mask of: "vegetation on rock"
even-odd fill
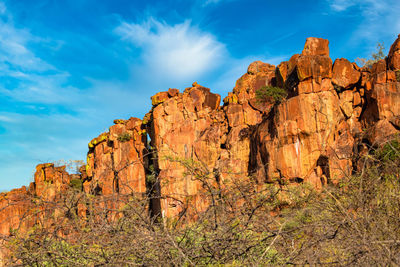
[[[203,196],[211,205],[204,211],[195,213],[196,220],[188,221],[164,218],[160,223],[149,215],[146,197],[125,196],[130,200],[121,202],[121,196],[98,199],[82,192],[70,191],[62,195],[63,201],[57,203],[41,202],[39,210],[55,222],[52,227],[39,224],[26,234],[15,232],[8,239],[7,247],[12,251],[8,264],[21,264],[25,266],[76,266],[99,265],[111,266],[132,265],[172,265],[184,266],[229,264],[233,266],[252,265],[359,265],[363,266],[378,265],[396,265],[400,263],[400,225],[399,221],[400,207],[400,191],[399,168],[400,163],[399,144],[397,139],[364,156],[360,161],[364,167],[358,173],[341,181],[339,185],[329,185],[321,191],[316,191],[306,183],[293,186],[266,185],[263,189],[255,191],[249,179],[234,180],[220,184],[215,182],[203,165],[190,160],[176,160],[185,166],[186,174],[203,183]],[[85,215],[82,219],[76,215],[83,211]]]
[[[385,55],[384,50],[385,48],[383,43],[377,43],[376,51],[371,54],[371,58],[369,59],[361,58],[357,58],[356,60],[361,66],[370,67],[375,63],[379,61],[380,60],[385,59]]]
[[[117,140],[121,142],[126,142],[132,139],[132,135],[130,133],[126,132],[122,134],[117,137]]]
[[[371,68],[361,68],[345,59],[337,59],[333,65],[329,55],[328,40],[308,37],[303,52],[276,67],[262,62],[253,62],[220,107],[221,96],[196,83],[181,94],[175,88],[152,97],[154,105],[144,120],[134,118],[124,121],[117,120],[109,131],[90,141],[86,167],[79,168],[79,173],[69,174],[63,166],[57,167],[52,164],[39,164],[29,188],[23,187],[0,195],[0,232],[3,238],[1,254],[7,256],[7,265],[54,266],[199,265],[362,265],[400,265],[400,230],[399,139],[387,140],[400,132],[400,89],[394,75],[400,68],[400,36],[391,47],[387,60],[381,60]],[[292,98],[284,102],[288,92]]]
[[[257,90],[256,91],[256,99],[261,103],[268,101],[268,99],[272,98],[275,102],[279,103],[284,99],[287,97],[287,93],[285,89],[279,87],[269,86],[264,86]]]

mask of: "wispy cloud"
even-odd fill
[[[219,4],[223,2],[231,2],[236,0],[200,0],[201,3],[202,1],[202,6],[205,7],[211,5]]]
[[[192,25],[190,21],[186,21],[180,24],[170,25],[159,21],[153,18],[149,18],[148,20],[140,24],[124,22],[114,30],[122,39],[131,43],[142,50],[141,58],[146,66],[159,75],[178,80],[189,77],[194,78],[199,76],[217,67],[221,61],[226,55],[226,49],[224,45],[218,41],[212,34],[202,31],[197,27]]]
[[[339,12],[343,11],[356,4],[356,1],[352,0],[329,0],[330,7],[334,10]]]
[[[13,122],[14,121],[11,117],[3,115],[0,115],[0,121],[5,122]]]
[[[32,43],[41,42],[41,38],[31,35],[28,29],[19,28],[14,25],[13,16],[7,10],[4,3],[0,2],[0,32],[0,97],[7,97],[18,101],[34,103],[61,103],[66,101],[65,95],[71,96],[77,90],[63,86],[69,75],[67,72],[59,70],[36,55],[29,47]]]
[[[142,117],[151,107],[150,96],[159,91],[174,87],[182,89],[189,86],[195,81],[210,88],[224,97],[232,88],[235,82],[246,70],[249,63],[254,60],[263,60],[261,56],[234,57],[230,54],[225,44],[219,40],[215,34],[204,30],[188,20],[172,24],[150,16],[141,23],[124,21],[120,21],[108,28],[106,39],[112,40],[112,44],[99,44],[101,53],[107,52],[111,56],[103,61],[87,62],[83,59],[78,78],[75,70],[48,60],[30,45],[55,42],[35,35],[30,29],[18,27],[13,21],[13,17],[0,0],[0,99],[9,104],[0,108],[0,185],[5,183],[7,188],[17,187],[28,182],[35,164],[45,161],[53,161],[61,159],[83,159],[87,149],[87,141],[106,130],[115,118]],[[118,64],[126,66],[126,76],[102,78],[100,74],[93,78],[91,70],[100,65],[106,72]],[[77,45],[83,54],[88,53],[81,40],[75,35],[59,42],[61,51],[72,42]],[[84,79],[86,84],[84,88],[70,83],[77,78]],[[97,42],[96,36],[85,36],[87,43]],[[277,64],[282,58],[264,59],[268,62]],[[18,110],[21,105],[30,111]],[[13,177],[15,182],[9,182],[8,177]],[[55,54],[61,52],[55,50],[51,52]],[[110,58],[115,60],[111,65]],[[105,62],[104,66],[97,62]]]
[[[77,117],[64,114],[50,115],[7,113],[0,113],[0,124],[6,131],[1,134],[0,145],[0,190],[3,189],[21,186],[23,184],[28,185],[32,180],[32,175],[36,164],[63,159],[67,160],[72,159],[82,159],[86,150],[87,139],[83,133],[88,131],[93,124],[85,120]],[[81,126],[77,132],[77,125]]]
[[[400,1],[396,0],[327,0],[331,8],[335,12],[351,12],[352,15],[359,14],[361,18],[358,28],[354,31],[353,39],[372,41],[375,47],[377,41],[390,37],[395,38],[400,31]]]
[[[204,2],[204,6],[211,4],[216,4],[224,0],[205,0]]]
[[[13,17],[6,9],[3,3],[0,3],[0,14],[3,14],[0,18],[0,70],[7,75],[20,71],[41,71],[54,70],[54,67],[34,55],[27,47],[29,42],[33,42],[37,41],[29,32],[28,30],[16,28],[13,23]]]

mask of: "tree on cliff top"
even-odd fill
[[[384,43],[377,43],[376,51],[371,54],[371,58],[369,59],[361,58],[357,58],[356,61],[358,63],[363,67],[371,67],[372,65],[380,60],[385,59],[386,55],[385,57],[384,49],[385,51]]]

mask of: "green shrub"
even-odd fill
[[[356,61],[363,67],[370,67],[375,63],[385,58],[385,56],[384,49],[385,51],[384,43],[377,43],[377,46],[376,51],[371,54],[371,58],[369,59],[361,58],[357,58]]]
[[[280,102],[287,97],[287,93],[285,89],[278,87],[268,86],[264,86],[262,87],[256,91],[256,97],[257,101],[263,103],[267,101],[268,101],[269,98],[273,98],[275,102],[281,103]]]
[[[132,135],[126,132],[118,136],[117,140],[121,142],[126,142],[132,139]]]
[[[400,70],[398,70],[394,73],[396,73],[396,78],[397,82],[400,82]]]
[[[70,185],[72,188],[79,189],[79,190],[82,189],[83,183],[81,179],[73,179],[70,181]]]
[[[364,167],[353,175],[342,179],[339,185],[329,184],[317,192],[308,184],[268,184],[255,190],[253,179],[227,179],[220,182],[216,181],[215,171],[208,169],[206,165],[191,159],[181,159],[170,156],[165,158],[174,163],[179,163],[185,168],[186,178],[201,184],[198,197],[203,198],[210,206],[202,211],[193,206],[193,195],[182,194],[176,199],[167,191],[165,195],[150,194],[137,196],[131,195],[127,198],[116,195],[101,199],[75,190],[67,190],[57,197],[58,201],[53,203],[36,195],[37,211],[34,215],[48,220],[48,225],[38,224],[27,233],[16,231],[6,239],[7,251],[11,252],[5,266],[131,266],[135,265],[158,266],[349,266],[398,266],[400,262],[400,225],[399,221],[400,207],[400,158],[398,154],[400,147],[400,139],[396,138],[360,159]],[[182,211],[179,216],[155,220],[148,211],[150,201],[169,198],[174,199]],[[149,180],[157,176],[151,164],[147,171]],[[86,211],[83,219],[78,213],[82,204]],[[76,216],[60,217],[60,210]],[[185,221],[185,215],[195,219]],[[71,184],[79,183],[76,178]]]
[[[386,143],[382,148],[376,150],[375,153],[376,156],[378,160],[385,161],[389,160],[390,161],[394,161],[399,159],[400,157],[400,143],[398,138],[396,138],[391,141]]]

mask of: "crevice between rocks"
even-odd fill
[[[151,137],[151,125],[147,125],[147,131],[149,134],[147,136],[146,148],[143,154],[144,160],[143,158],[145,169],[145,176],[146,194],[148,201],[149,213],[152,219],[159,222],[162,218],[161,201],[161,190],[159,177],[158,158],[157,152],[154,146],[154,141]]]

